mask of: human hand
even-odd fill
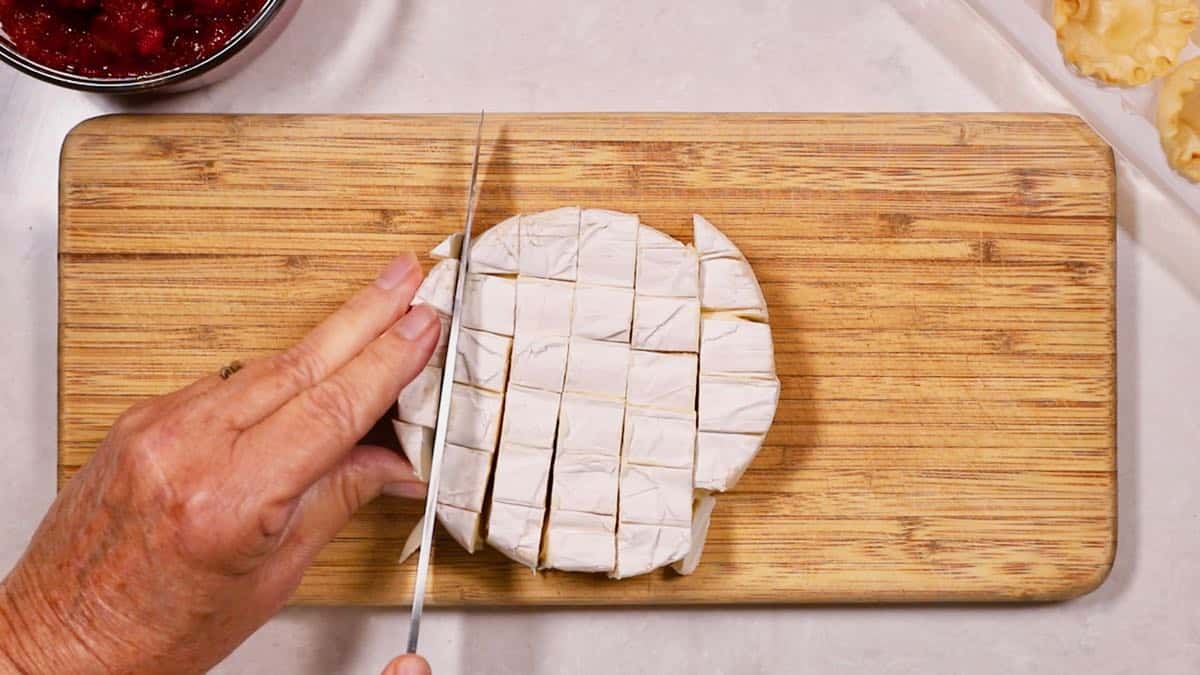
[[[226,381],[213,374],[170,394],[139,403],[120,416],[90,462],[63,488],[34,536],[25,555],[0,586],[0,672],[200,672],[216,664],[280,608],[299,583],[303,570],[357,509],[381,493],[420,499],[425,491],[406,460],[387,448],[356,444],[395,401],[400,391],[425,365],[438,342],[439,322],[427,306],[409,307],[422,275],[413,255],[396,258],[383,273],[289,350],[250,363]]]
[[[432,675],[431,667],[424,658],[415,654],[407,654],[394,658],[383,671],[382,675]]]

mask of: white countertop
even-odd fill
[[[608,110],[867,111],[1062,111],[1070,108],[1002,40],[958,2],[929,0],[793,2],[786,0],[662,2],[473,2],[469,0],[359,0],[353,3],[309,1],[279,41],[246,71],[210,89],[145,104],[64,91],[0,70],[0,408],[0,572],[13,564],[53,496],[56,430],[56,193],[58,149],[66,132],[81,119],[112,111],[281,112],[562,111]],[[1074,602],[1037,606],[431,611],[423,632],[423,648],[438,673],[882,672],[899,673],[1200,673],[1200,356],[1200,225],[1122,163],[1120,168],[1118,249],[1119,545],[1113,573],[1100,590]],[[403,647],[408,611],[301,608],[284,612],[243,645],[217,672],[375,673]]]

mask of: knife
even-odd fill
[[[413,596],[407,648],[407,653],[416,653],[431,558],[431,545],[435,522],[438,491],[449,417],[449,411],[457,354],[457,343],[462,321],[463,300],[473,222],[478,195],[477,181],[484,112],[481,110],[478,121],[467,201],[464,231],[459,254],[459,264],[445,358],[433,445],[432,459],[428,479],[428,486]]]

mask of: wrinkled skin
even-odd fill
[[[422,275],[414,257],[398,257],[374,283],[364,288],[296,345],[279,354],[251,362],[226,381],[214,374],[175,392],[139,403],[119,417],[91,460],[61,491],[33,538],[26,553],[0,587],[0,672],[63,673],[199,673],[215,665],[284,605],[316,553],[360,507],[381,493],[420,499],[425,493],[407,461],[390,449],[358,443],[425,364],[437,344],[439,324],[429,307],[409,307]],[[389,663],[388,673],[428,673],[428,666],[417,656]]]

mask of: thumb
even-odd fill
[[[432,675],[431,668],[425,659],[418,655],[414,654],[405,654],[392,660],[383,671],[382,675]]]

